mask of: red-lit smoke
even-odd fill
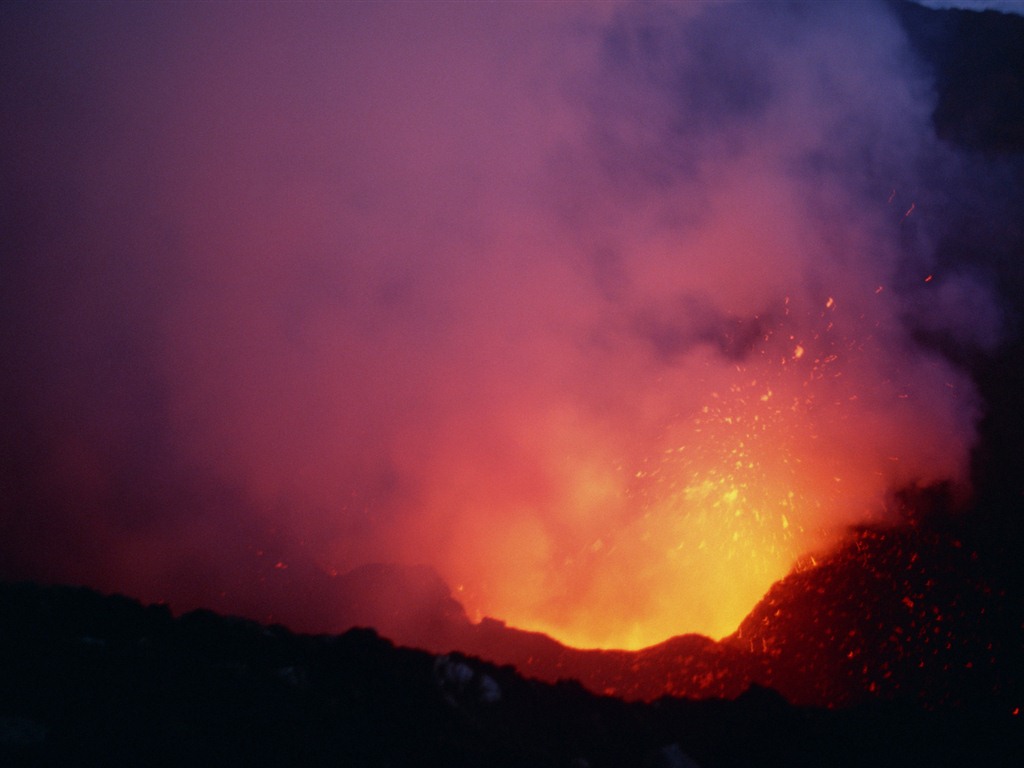
[[[970,274],[932,274],[926,202],[943,200],[926,172],[953,162],[932,136],[928,84],[883,4],[814,4],[803,6],[566,7],[509,5],[118,6],[110,15],[75,7],[6,10],[20,43],[8,54],[21,77],[7,87],[10,158],[4,193],[15,232],[8,349],[20,418],[4,434],[26,471],[10,480],[8,534],[23,572],[182,600],[220,590],[244,610],[260,605],[260,586],[239,576],[268,544],[336,572],[374,561],[425,563],[438,569],[468,609],[583,645],[638,647],[687,630],[726,635],[799,556],[826,547],[851,523],[884,516],[887,493],[903,485],[964,481],[978,407],[968,378],[913,333],[958,334],[970,298],[972,323],[963,343],[987,343],[999,323],[982,280]]]

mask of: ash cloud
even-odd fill
[[[703,578],[699,559],[663,564],[666,537],[685,552],[698,546],[677,503],[691,464],[663,465],[665,452],[692,443],[701,409],[756,379],[807,411],[796,434],[768,436],[850,480],[841,492],[806,474],[820,501],[790,512],[797,537],[751,578],[751,590],[806,548],[821,547],[849,524],[883,514],[887,494],[901,485],[965,480],[979,405],[968,377],[914,332],[943,334],[968,347],[990,347],[1002,320],[984,275],[941,270],[931,239],[948,206],[935,169],[950,170],[961,194],[970,194],[976,169],[934,138],[930,81],[884,3],[797,5],[598,6],[340,5],[13,7],[4,8],[4,218],[3,353],[11,371],[5,382],[3,554],[8,575],[69,580],[188,603],[218,598],[259,607],[266,563],[304,560],[340,572],[374,561],[431,564],[474,609],[599,642],[629,643],[629,636],[594,624],[609,602],[623,605],[623,622],[664,633],[729,630],[727,616],[709,617],[721,582],[708,578],[708,593],[677,599],[679,585]],[[811,362],[839,358],[816,385]],[[704,472],[719,448],[700,448]]]

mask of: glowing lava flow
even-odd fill
[[[692,346],[677,358],[672,376],[658,382],[668,399],[678,390],[679,410],[635,443],[629,457],[610,463],[608,444],[574,437],[575,456],[559,445],[547,457],[561,471],[536,510],[522,503],[512,508],[499,525],[482,525],[469,516],[452,533],[460,567],[444,574],[450,583],[466,585],[457,595],[472,617],[496,616],[517,628],[540,631],[574,647],[639,649],[691,631],[719,639],[732,633],[769,588],[804,560],[811,561],[839,542],[850,525],[881,521],[893,490],[962,478],[970,443],[970,385],[938,357],[919,354],[893,355],[902,337],[884,331],[885,296],[865,283],[837,299],[826,293],[810,299],[786,299],[760,316],[729,322],[718,336]],[[561,424],[536,429],[549,438]],[[575,427],[584,436],[591,424],[581,419]]]
[[[790,572],[799,558],[833,543],[847,522],[869,519],[871,507],[878,508],[889,483],[875,456],[859,456],[856,422],[863,376],[844,375],[863,353],[864,342],[851,342],[833,328],[836,300],[825,296],[814,310],[796,313],[788,298],[773,319],[756,318],[762,330],[750,349],[738,351],[726,367],[718,350],[707,348],[694,352],[706,361],[687,370],[707,370],[705,381],[692,382],[706,391],[704,406],[681,417],[663,432],[660,448],[634,469],[624,494],[633,514],[627,524],[594,540],[583,554],[566,560],[560,587],[566,596],[557,616],[509,612],[498,614],[517,627],[543,631],[572,646],[635,649],[649,646],[690,630],[717,638],[732,633],[770,586]]]
[[[772,583],[787,574],[799,556],[826,543],[826,530],[814,523],[821,518],[821,511],[835,506],[843,493],[841,472],[821,445],[828,421],[846,416],[830,407],[820,412],[816,397],[825,387],[814,383],[839,374],[829,369],[839,359],[827,317],[835,308],[834,299],[828,298],[820,315],[825,327],[806,341],[784,333],[789,313],[788,299],[779,326],[765,330],[756,349],[734,367],[732,382],[722,391],[713,390],[697,414],[668,431],[665,438],[670,444],[650,466],[637,472],[633,493],[641,499],[645,511],[639,526],[640,537],[667,564],[662,578],[671,580],[664,594],[676,596],[675,627],[696,625],[713,638],[730,634]],[[651,635],[636,638],[639,642],[660,640],[673,634],[670,606],[663,606],[664,620],[649,625]]]

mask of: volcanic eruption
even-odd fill
[[[1016,178],[993,158],[940,139],[935,127],[936,75],[907,37],[905,8],[869,3],[629,5],[193,5],[8,7],[3,10],[5,82],[3,353],[5,361],[0,576],[85,584],[186,608],[203,605],[321,632],[346,627],[327,585],[379,563],[429,567],[413,594],[435,600],[434,571],[453,590],[443,616],[453,626],[490,617],[578,648],[649,649],[687,632],[724,640],[721,655],[750,644],[751,612],[778,580],[848,551],[850,530],[906,522],[905,498],[940,488],[951,506],[965,503],[982,401],[968,367],[1006,341],[1005,300],[984,242],[951,252],[981,206],[998,221],[1019,204],[995,193]],[[756,681],[766,655],[735,680]],[[374,608],[375,622],[404,613]]]

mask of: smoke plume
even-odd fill
[[[432,565],[469,609],[583,645],[640,646],[686,631],[728,634],[773,581],[860,522],[885,519],[889,495],[903,487],[965,483],[979,405],[971,381],[938,350],[992,346],[1002,321],[985,274],[936,262],[936,232],[951,204],[938,179],[970,195],[971,167],[933,136],[931,82],[884,3],[626,5],[280,4],[15,5],[3,9],[3,234],[4,466],[0,550],[11,575],[78,581],[185,604],[223,595],[241,610],[259,610],[264,564],[342,572],[374,561]],[[329,605],[307,606],[329,624]]]

